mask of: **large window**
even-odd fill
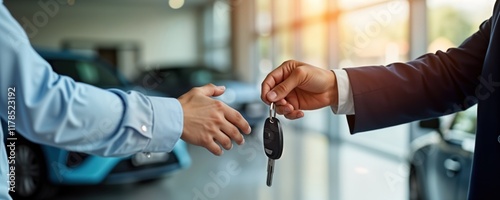
[[[272,24],[271,15],[271,1],[267,0],[256,0],[256,6],[257,10],[256,17],[256,33],[258,57],[259,63],[258,61],[259,69],[259,80],[262,79],[265,73],[271,71],[273,64],[271,60],[273,56],[271,34],[271,22]]]
[[[442,50],[459,45],[462,41],[476,31],[480,23],[491,16],[494,1],[486,0],[419,0],[415,1],[399,0],[256,0],[256,32],[254,40],[257,47],[258,76],[256,82],[260,83],[269,72],[286,60],[295,59],[326,69],[336,69],[369,65],[384,65],[396,62],[405,62],[417,54]],[[409,128],[408,124],[373,131],[366,133],[351,135],[344,116],[334,116],[329,108],[316,111],[306,112],[304,119],[292,122],[284,119],[284,123],[302,126],[309,131],[313,130],[363,146],[378,152],[383,152],[393,158],[398,158],[403,168],[409,147]],[[358,192],[346,192],[340,195],[344,199],[357,199]],[[393,195],[405,199],[405,187],[403,183],[394,191],[402,191]],[[357,191],[357,185],[342,185],[340,191]],[[350,178],[341,175],[341,180]]]
[[[209,4],[203,8],[203,24],[204,24],[202,52],[203,52],[203,64],[207,67],[226,72],[231,69],[231,48],[230,41],[231,35],[230,28],[230,5],[222,1],[215,1],[213,4]]]
[[[292,59],[299,60],[326,69],[335,69],[368,65],[383,65],[395,62],[404,62],[410,59],[410,50],[417,52],[433,52],[457,46],[466,38],[478,30],[479,24],[491,16],[494,1],[486,0],[471,1],[467,0],[424,0],[410,3],[405,0],[256,0],[256,29],[255,40],[258,47],[258,58],[259,68],[256,82],[260,83],[263,78],[274,68],[286,60]],[[308,112],[302,122],[302,126],[330,134],[339,134],[335,136],[349,140],[369,144],[375,148],[381,149],[399,156],[404,156],[407,148],[408,134],[408,127],[404,125],[376,131],[370,134],[350,135],[343,116],[333,116],[328,108],[320,111]],[[427,47],[416,51],[409,46],[412,40],[416,46],[427,40]],[[327,126],[333,122],[340,121],[340,126]],[[410,21],[410,10],[414,11],[412,17]],[[418,22],[419,18],[428,19]]]
[[[382,64],[400,61],[404,61],[408,59],[408,4],[406,1],[387,1],[378,3],[367,7],[360,7],[349,12],[345,12],[341,14],[339,19],[340,27],[340,68],[365,65]]]
[[[428,16],[428,52],[434,52],[438,50],[446,51],[449,47],[455,47],[459,45],[468,37],[478,30],[480,24],[485,20],[491,17],[493,8],[495,1],[487,0],[477,0],[473,1],[461,0],[427,0]]]

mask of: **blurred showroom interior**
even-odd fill
[[[269,72],[287,60],[293,59],[326,69],[337,69],[368,65],[382,65],[414,59],[424,54],[455,47],[477,30],[480,24],[491,16],[494,1],[486,0],[167,0],[4,0],[4,5],[25,30],[33,46],[41,51],[64,52],[88,58],[98,58],[113,77],[134,89],[147,93],[175,97],[192,87],[211,82],[232,84],[227,94],[219,98],[253,120],[252,133],[246,137],[246,144],[232,149],[218,158],[203,148],[189,145],[178,152],[158,157],[158,163],[126,164],[130,160],[114,162],[107,173],[101,174],[92,181],[66,181],[55,178],[57,174],[74,173],[89,160],[88,155],[75,152],[65,152],[69,157],[57,169],[47,161],[40,161],[44,170],[26,186],[30,191],[44,193],[48,199],[61,200],[106,199],[243,200],[265,200],[276,199],[299,200],[396,200],[411,199],[411,190],[417,190],[410,185],[412,142],[435,132],[417,122],[351,135],[344,116],[333,114],[330,108],[306,112],[304,118],[292,121],[280,116],[284,134],[284,150],[282,159],[276,160],[273,187],[266,186],[267,161],[262,144],[262,129],[269,107],[260,100],[260,83]],[[112,173],[145,169],[170,162],[168,170],[142,181],[108,182]],[[97,83],[101,68],[95,69],[76,62],[76,72],[83,82]],[[142,175],[121,173],[120,180],[130,180]],[[63,59],[74,58],[66,54],[57,54]],[[452,121],[453,115],[440,121]],[[47,61],[54,65],[62,60]],[[120,163],[128,169],[117,169]],[[181,67],[179,72],[167,70]],[[466,199],[462,196],[453,199]]]

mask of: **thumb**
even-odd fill
[[[200,88],[201,91],[203,95],[211,97],[214,96],[219,96],[223,94],[226,88],[224,87],[226,86],[216,86],[213,84],[208,84],[201,87]]]
[[[272,102],[275,102],[285,98],[288,94],[298,86],[303,78],[304,77],[300,77],[306,73],[298,72],[301,70],[297,67],[288,78],[287,78],[282,82],[276,86],[269,92],[266,94],[268,100]]]

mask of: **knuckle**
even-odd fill
[[[220,101],[215,101],[214,104],[217,109],[220,109],[224,107],[224,103]]]
[[[222,151],[222,150],[219,146],[215,145],[212,146],[211,145],[209,149],[208,147],[209,151],[210,151],[214,154],[216,155],[220,155]]]
[[[241,144],[243,141],[243,137],[237,137],[239,138],[235,138],[235,140],[237,144]]]
[[[283,91],[288,91],[287,88],[288,87],[284,84],[280,84],[276,86],[276,90]]]
[[[301,77],[308,74],[307,73],[307,72],[305,68],[303,67],[298,67],[294,70],[293,74],[294,72],[297,76]]]
[[[236,111],[234,117],[235,120],[241,124],[245,122],[245,120],[241,114],[242,113],[240,113]]]
[[[218,115],[213,118],[213,122],[215,126],[220,127],[222,125],[223,125],[225,118],[219,115]]]
[[[231,140],[230,139],[226,137],[226,138],[220,140],[222,141],[219,141],[221,145],[223,145],[225,147],[230,147],[231,145]]]
[[[268,83],[267,84],[264,80],[261,84],[261,89],[265,88],[266,87]],[[265,79],[266,81],[268,79],[269,75],[267,75]]]
[[[220,118],[216,118],[214,121],[216,127],[220,128],[220,127],[224,125],[224,123],[222,119]]]
[[[190,90],[193,92],[197,93],[201,92],[201,88],[199,87],[194,87]]]
[[[283,107],[279,106],[276,107],[276,112],[279,114],[284,114],[284,110]]]
[[[211,124],[207,123],[205,123],[202,125],[202,129],[206,132],[209,132],[213,129]]]
[[[231,128],[227,134],[229,134],[227,135],[234,139],[238,137],[239,133],[238,129],[235,127],[231,127]]]
[[[209,136],[204,136],[206,137],[202,137],[201,142],[203,146],[207,146],[213,142],[212,138]]]
[[[287,60],[283,62],[282,65],[291,65],[296,62],[295,61],[295,60]]]

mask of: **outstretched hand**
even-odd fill
[[[216,155],[221,155],[223,152],[219,145],[220,144],[224,149],[228,150],[232,148],[232,139],[239,145],[244,144],[244,139],[239,130],[247,134],[251,133],[251,129],[247,121],[243,118],[241,114],[232,108],[220,101],[216,100],[210,97],[222,95],[226,87],[209,84],[204,86],[194,88],[180,97],[178,99],[182,106],[184,117],[183,131],[181,138],[185,141],[192,144],[204,147]]]
[[[303,110],[312,110],[321,108],[326,106],[338,104],[338,96],[336,80],[336,76],[332,71],[316,67],[296,61],[286,61],[266,76],[261,86],[261,98],[267,105],[275,101],[277,113],[282,114],[289,119],[296,119],[304,116]]]

